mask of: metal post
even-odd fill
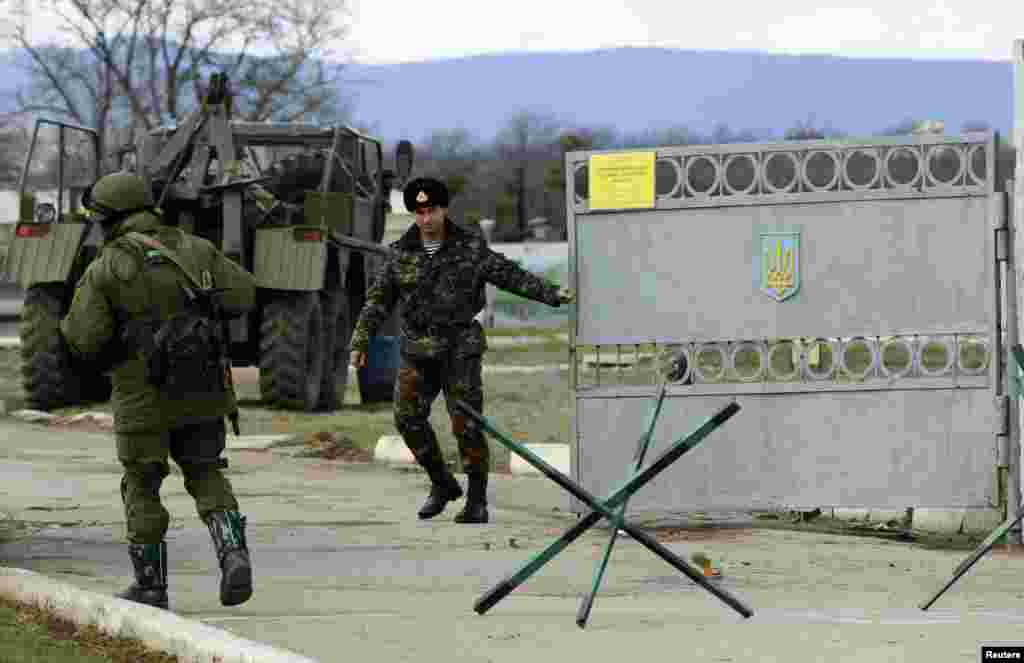
[[[1013,248],[1007,264],[1009,277],[1006,282],[1007,294],[1007,328],[1012,329],[1015,337],[1020,338],[1020,321],[1016,313],[1021,310],[1020,294],[1024,293],[1024,289],[1017,287],[1020,277],[1016,256],[1024,253],[1024,245],[1018,243],[1024,234],[1018,231],[1017,224],[1024,220],[1024,186],[1011,189],[1012,203],[1009,207],[1010,217],[1009,230]],[[1014,113],[1013,144],[1016,150],[1015,177],[1024,172],[1024,39],[1016,39],[1014,43],[1013,53],[1014,83]],[[1010,404],[1008,499],[1008,517],[1016,512],[1014,506],[1019,510],[1021,499],[1021,451],[1020,444],[1021,414],[1020,401]],[[1021,544],[1021,531],[1019,526],[1011,530],[1009,544]],[[1008,340],[1007,347],[1013,347],[1014,343]]]
[[[65,185],[64,180],[65,174],[64,170],[65,160],[66,143],[64,126],[59,126],[58,133],[58,175],[56,215],[55,222],[60,222],[63,214],[64,187]]]
[[[1011,399],[1008,404],[1006,452],[1007,478],[1006,515],[1007,519],[1021,510],[1021,478],[1020,473],[1021,463],[1020,432],[1021,428],[1019,399]],[[1015,347],[1019,342],[1017,285],[1015,251],[1008,249],[1005,263],[1003,284],[1005,289],[1005,332],[1007,349]],[[1011,217],[1006,225],[1007,247],[1014,247],[1017,233],[1014,227],[1016,215],[1008,200],[1015,200],[1016,188],[1010,180],[1006,197],[1001,197],[1002,202],[1007,205]],[[1011,545],[1019,545],[1023,542],[1021,528],[1019,522],[1008,531],[1007,543]],[[1002,375],[998,387],[997,392],[1006,397],[1005,375]],[[1011,355],[1008,351],[1004,355]]]
[[[474,609],[479,615],[486,612],[571,542],[570,535],[576,538],[603,518],[609,520],[612,527],[619,527],[635,540],[746,618],[754,614],[750,609],[724,589],[711,583],[702,574],[642,530],[624,521],[615,509],[709,434],[727,421],[741,409],[736,402],[729,403],[709,418],[689,436],[675,443],[643,470],[635,474],[603,501],[597,498],[522,445],[506,437],[494,428],[489,421],[462,401],[457,399],[456,406],[480,428],[590,508],[592,513],[565,532],[560,539],[532,559],[526,566],[491,590],[475,604]]]
[[[609,539],[606,545],[604,554],[595,572],[591,590],[584,598],[579,607],[576,620],[577,625],[581,628],[585,628],[618,535],[620,530],[612,525]],[[668,375],[662,382],[643,434],[638,442],[636,450],[634,454],[632,470],[627,480],[642,470],[643,462],[649,448],[655,426],[666,395],[669,382]],[[628,501],[624,500],[617,508],[617,513],[620,518],[625,518]]]

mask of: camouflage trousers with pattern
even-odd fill
[[[196,510],[201,520],[213,511],[239,509],[230,482],[223,472],[227,462],[220,457],[225,448],[226,434],[223,418],[217,418],[182,426],[168,431],[148,433],[116,433],[117,455],[124,469],[121,485],[121,495],[125,510],[128,541],[137,544],[158,543],[164,539],[169,525],[169,514],[160,499],[160,488],[169,471],[168,456],[182,469],[185,489],[195,501]]]
[[[396,426],[407,446],[420,464],[425,468],[445,463],[435,432],[429,421],[432,406],[438,395],[443,392],[454,435],[457,441],[463,469],[467,474],[485,474],[489,471],[490,457],[488,443],[477,426],[454,407],[455,400],[462,400],[478,412],[483,413],[482,356],[460,357],[450,352],[439,358],[412,358],[402,355],[395,385],[394,402],[394,417]]]

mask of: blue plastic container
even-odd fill
[[[398,338],[394,336],[374,336],[370,340],[367,356],[367,365],[357,371],[358,383],[362,404],[371,403],[388,402],[393,399],[393,390],[399,364],[399,350],[400,346]]]

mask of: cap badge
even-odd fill
[[[421,190],[416,197],[416,202],[420,203],[424,203],[428,201],[428,197],[425,191]]]

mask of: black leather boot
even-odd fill
[[[418,512],[418,518],[423,519],[430,519],[440,514],[446,507],[448,502],[463,497],[463,491],[457,480],[442,462],[437,463],[431,463],[429,467],[425,467],[431,480],[431,490],[425,502]]]
[[[135,582],[127,590],[114,594],[119,598],[164,609],[167,609],[169,604],[167,590],[167,565],[166,542],[151,544],[129,544],[129,553],[134,568]]]
[[[468,474],[468,492],[465,507],[453,520],[457,523],[468,523],[483,524],[488,522],[489,516],[487,509],[487,499],[486,495],[488,475],[479,473]]]
[[[253,590],[251,562],[244,531],[246,520],[238,511],[213,511],[205,519],[214,543],[221,570],[220,600],[223,606],[234,606],[245,602],[251,597]]]

